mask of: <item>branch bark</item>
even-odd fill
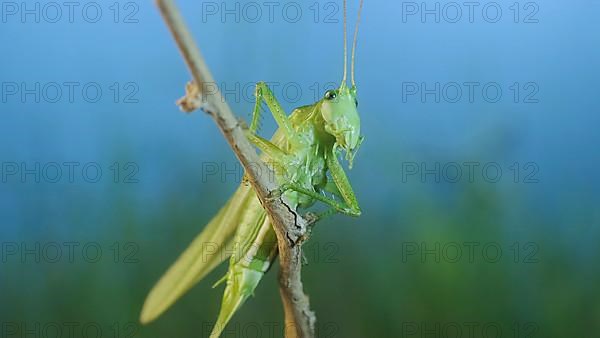
[[[301,278],[302,256],[301,245],[307,235],[311,220],[307,220],[289,207],[283,199],[268,198],[271,192],[278,189],[277,183],[267,179],[273,176],[269,167],[261,161],[254,148],[246,138],[242,125],[234,115],[218,89],[211,95],[203,95],[201,90],[204,84],[215,84],[212,75],[190,33],[186,27],[179,11],[172,0],[156,0],[157,5],[175,40],[192,74],[195,83],[186,86],[186,97],[179,102],[183,110],[190,111],[200,107],[212,117],[244,168],[249,181],[270,218],[278,239],[280,266],[279,284],[285,317],[285,337],[290,338],[314,338],[315,314],[310,310],[308,297],[304,294]]]

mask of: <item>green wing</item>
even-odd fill
[[[244,215],[248,205],[254,196],[253,190],[249,186],[241,185],[226,204],[208,224],[163,276],[150,292],[144,304],[140,318],[141,323],[149,323],[158,317],[186,292],[226,259],[232,253],[234,233]]]

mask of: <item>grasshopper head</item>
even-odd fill
[[[337,90],[328,90],[323,97],[321,107],[321,112],[324,122],[324,128],[326,132],[334,137],[336,141],[336,145],[346,151],[346,159],[348,159],[351,165],[356,150],[360,144],[362,139],[360,135],[360,118],[357,110],[358,104],[356,86],[349,88],[343,83]]]
[[[334,152],[336,147],[341,147],[346,153],[346,158],[351,169],[354,156],[363,139],[360,135],[360,120],[357,108],[358,108],[357,92],[354,75],[355,57],[359,23],[363,5],[363,0],[360,1],[357,20],[354,35],[351,61],[351,88],[346,85],[347,75],[347,35],[346,0],[344,0],[344,70],[342,82],[340,86],[337,90],[330,90],[325,93],[324,97],[321,101],[321,112],[324,122],[324,130],[335,138]]]

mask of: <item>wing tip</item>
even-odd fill
[[[146,300],[143,306],[140,314],[139,321],[142,325],[146,325],[152,322],[161,315],[164,311],[154,305],[151,298],[152,294],[150,294]]]
[[[162,282],[160,280],[152,289],[146,298],[142,307],[139,319],[141,324],[146,325],[154,321],[173,305],[182,294],[182,292],[168,293],[170,292],[164,293],[165,288]],[[171,288],[172,290],[176,288]]]

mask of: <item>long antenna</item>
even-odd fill
[[[344,72],[343,79],[342,83],[345,84],[347,80],[347,56],[348,58],[347,51],[347,0],[343,0],[343,19],[344,39]]]
[[[355,55],[357,43],[357,39],[359,28],[359,26],[363,4],[364,0],[361,0],[360,3],[358,12],[358,16],[355,29],[353,43],[351,67],[351,81],[353,88],[355,85],[355,79],[354,75],[355,71]]]

